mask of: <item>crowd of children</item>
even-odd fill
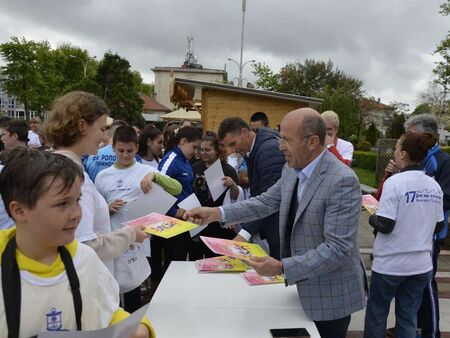
[[[169,124],[162,130],[152,123],[139,130],[118,119],[107,127],[108,108],[103,100],[90,93],[75,91],[58,98],[44,124],[38,118],[32,119],[30,131],[25,122],[18,120],[0,121],[4,151],[0,155],[0,251],[1,267],[0,310],[0,337],[32,337],[43,331],[100,329],[118,323],[143,305],[143,289],[153,294],[171,261],[197,260],[215,255],[199,239],[199,235],[229,239],[249,240],[240,237],[240,225],[225,227],[215,221],[193,238],[186,232],[168,239],[147,235],[141,226],[123,226],[129,218],[129,204],[150,192],[155,183],[178,199],[166,215],[182,219],[186,211],[178,207],[179,203],[194,192],[202,206],[217,207],[247,198],[246,188],[256,186],[251,181],[259,166],[249,154],[260,144],[255,139],[259,128],[265,128],[259,135],[270,134],[278,145],[278,133],[268,129],[267,116],[259,111],[251,120],[252,129],[243,121],[239,121],[253,138],[248,138],[245,153],[232,144],[226,149],[215,132],[204,132],[189,123]],[[378,213],[370,218],[370,223],[378,232],[374,245],[374,262],[366,316],[366,337],[381,337],[385,332],[390,302],[395,297],[398,305],[396,311],[396,334],[407,337],[416,331],[416,316],[421,303],[423,290],[433,277],[433,263],[430,257],[433,236],[443,228],[448,189],[423,172],[423,163],[436,143],[436,134],[422,133],[406,133],[398,140],[393,164],[400,172],[385,181]],[[214,201],[205,178],[205,171],[219,160],[224,174],[223,181],[226,191]],[[328,112],[323,116],[329,130],[330,151],[346,164],[351,165],[351,155],[339,154],[337,135],[339,120],[335,113]],[[133,337],[154,337],[155,333],[148,318],[144,317]],[[276,172],[281,176],[282,164]]]

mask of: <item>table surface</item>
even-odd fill
[[[262,337],[272,337],[268,329],[275,328],[305,327],[312,337],[320,337],[314,324],[304,313],[300,304],[296,288],[292,286],[286,288],[284,284],[278,284],[255,286],[250,286],[237,273],[198,273],[194,262],[172,262],[152,299],[148,311],[148,315],[159,338],[192,337]]]

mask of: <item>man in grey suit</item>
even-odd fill
[[[242,202],[219,208],[197,208],[186,213],[185,217],[202,224],[220,220],[225,223],[243,222],[262,218],[279,210],[280,220],[281,261],[271,257],[255,258],[249,263],[259,274],[268,276],[284,274],[287,286],[296,284],[300,300],[305,313],[314,321],[322,337],[345,338],[352,313],[363,309],[366,303],[366,282],[364,270],[357,243],[358,219],[361,207],[361,194],[358,179],[350,168],[339,161],[324,146],[326,127],[318,112],[310,108],[301,108],[286,115],[281,124],[280,150],[285,154],[287,163],[278,182],[263,194]]]

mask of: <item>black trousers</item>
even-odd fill
[[[327,321],[314,321],[319,333],[322,338],[345,338],[347,333],[348,327],[350,323],[351,319],[351,315],[340,319]]]
[[[150,261],[151,269],[151,280],[153,281],[160,282],[168,267],[172,261],[186,261],[190,237],[188,232],[167,239],[157,236],[153,236],[151,240],[151,257]]]
[[[137,310],[141,307],[141,286],[139,285],[138,287],[128,292],[124,293],[124,302],[123,306],[125,311],[132,313]]]

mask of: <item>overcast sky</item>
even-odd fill
[[[433,74],[434,62],[439,59],[431,54],[436,46],[445,36],[450,26],[450,18],[439,14],[439,6],[443,0],[248,0],[245,22],[244,61],[253,59],[266,63],[276,71],[289,62],[303,61],[307,58],[330,60],[340,69],[362,80],[365,91],[387,103],[394,100],[409,103],[413,110],[419,92],[425,89]],[[223,69],[225,64],[231,81],[238,75],[237,65],[226,60],[230,57],[239,60],[242,11],[241,0],[56,0],[0,0],[0,42],[6,42],[12,35],[37,40],[47,40],[54,46],[62,42],[70,42],[87,50],[98,59],[108,50],[115,52],[129,60],[133,69],[139,70],[146,82],[153,82],[154,74],[150,69],[156,66],[179,66],[183,63],[186,50],[186,36],[191,33],[194,37],[194,51],[203,67]],[[254,81],[250,66],[244,68],[244,77]]]

